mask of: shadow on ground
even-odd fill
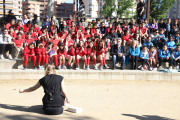
[[[136,118],[138,120],[174,120],[176,119],[166,118],[168,117],[163,117],[155,115],[144,115],[140,116],[131,114],[122,114],[122,115]]]
[[[11,105],[7,104],[0,104],[0,108],[11,110],[19,111],[24,112],[28,112],[28,114],[14,115],[9,115],[1,113],[0,114],[0,120],[53,120],[60,119],[77,120],[97,120],[97,119],[87,116],[81,116],[74,113],[69,113],[71,112],[64,111],[63,115],[46,115],[44,114],[42,109],[42,105],[37,105],[28,107],[26,106]],[[38,113],[34,115],[30,113]],[[37,114],[41,114],[42,115],[37,115]]]

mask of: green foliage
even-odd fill
[[[105,3],[102,8],[104,9],[101,11],[100,10],[100,14],[104,16],[104,17],[108,17],[106,16],[111,17],[112,17],[112,13],[117,9],[114,7],[113,8],[115,1],[116,0],[105,0]]]
[[[170,8],[174,5],[172,4],[176,4],[176,0],[150,0],[150,19],[155,18],[156,19],[165,18],[166,16],[166,14],[169,9]]]

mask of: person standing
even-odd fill
[[[32,19],[32,24],[35,25],[33,24],[38,23],[38,27],[40,25],[40,21],[36,18],[38,17],[37,14],[34,14],[34,19]]]
[[[45,114],[51,115],[55,115],[62,114],[63,112],[63,107],[61,106],[64,106],[65,98],[67,103],[70,103],[70,100],[65,89],[64,81],[64,77],[57,75],[56,71],[55,70],[55,66],[50,64],[48,64],[45,69],[45,76],[38,81],[36,85],[27,89],[19,89],[19,93],[31,92],[36,90],[42,86],[44,90],[45,96],[44,94],[43,101],[43,109]]]
[[[124,70],[124,67],[125,59],[127,55],[127,50],[125,46],[121,44],[122,42],[121,38],[120,37],[117,41],[117,44],[113,45],[111,48],[111,52],[110,53],[113,59],[113,70],[115,70],[116,66],[116,60],[121,61],[121,65],[120,69],[123,70]]]
[[[42,23],[42,27],[45,26],[49,26],[50,25],[49,16],[46,15],[46,17]]]
[[[8,10],[10,11],[7,13],[10,13],[6,16],[5,21],[4,25],[5,23],[5,25],[11,21],[11,20],[15,20],[15,24],[17,20],[15,16],[14,17],[14,12],[12,10]]]
[[[144,1],[145,0],[140,0],[140,1],[137,5],[137,20],[142,20],[143,23],[144,21],[144,20],[146,17],[146,11],[147,7]]]
[[[22,25],[24,25],[30,20],[28,19],[26,14],[24,14],[23,17],[22,21]]]
[[[72,15],[69,15],[69,17],[66,21],[67,26],[70,27],[71,27],[71,22],[75,20],[72,19]]]
[[[3,34],[0,35],[0,59],[4,59],[3,54],[5,50],[8,51],[9,51],[9,55],[8,58],[11,59],[12,59],[11,53],[12,53],[14,45],[13,46],[14,43],[12,41],[12,37],[8,34],[8,30],[9,29],[5,28],[4,27]]]

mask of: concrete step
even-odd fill
[[[65,80],[152,80],[173,81],[180,81],[180,73],[163,73],[156,71],[149,71],[131,70],[120,70],[116,69],[118,70],[102,70],[104,71],[94,70],[57,70],[57,74],[63,76]],[[33,79],[38,80],[43,77],[44,77],[44,70],[35,70],[29,69],[25,70],[17,69],[0,69],[0,80],[31,80]]]
[[[24,61],[21,59],[13,60],[15,59],[11,60],[7,59],[1,60],[0,58],[0,69],[23,69]],[[112,61],[108,61],[107,59],[106,63],[110,68],[111,70],[113,67],[113,63]],[[84,67],[84,61],[80,61],[79,63],[79,67],[80,69],[84,69],[85,65]],[[33,67],[33,63],[32,62],[28,62],[27,67],[27,68],[31,68]],[[93,61],[90,61],[90,69],[94,69],[94,66]],[[132,65],[130,62],[128,66],[125,65],[124,68],[127,69],[131,69],[131,65]],[[169,67],[168,63],[163,63],[163,65],[161,65],[165,68],[168,68]],[[100,64],[98,60],[96,65],[99,69],[100,68]],[[117,68],[120,67],[120,62],[117,61],[117,65],[116,63]],[[140,68],[142,64],[141,62],[138,62],[138,68]],[[72,68],[74,67],[72,62],[71,66]],[[68,62],[67,64],[67,60],[65,63],[67,67]],[[37,64],[36,62],[36,66],[37,68]]]

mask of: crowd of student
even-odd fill
[[[118,17],[114,22],[110,22],[109,16],[103,21],[99,20],[101,19],[92,20],[92,22],[87,22],[87,19],[81,20],[80,18],[75,22],[70,15],[66,21],[61,18],[59,22],[54,15],[50,18],[47,15],[42,23],[42,27],[39,26],[40,22],[37,18],[37,15],[34,15],[34,19],[28,20],[25,14],[22,20],[9,19],[7,24],[6,24],[2,34],[0,36],[0,58],[4,60],[3,53],[5,51],[9,51],[9,59],[13,59],[11,55],[14,50],[15,52],[15,56],[14,60],[18,58],[19,54],[22,55],[22,59],[24,60],[24,69],[26,69],[27,63],[30,59],[33,63],[33,68],[36,69],[36,60],[38,65],[38,69],[42,69],[44,65],[54,62],[56,69],[71,69],[71,63],[75,64],[74,65],[74,69],[79,70],[79,60],[83,60],[85,65],[85,69],[90,69],[89,64],[91,59],[94,64],[94,69],[98,69],[96,66],[96,61],[100,61],[100,70],[103,70],[103,68],[109,68],[106,63],[105,57],[108,52],[112,57],[113,65],[113,69],[117,68],[116,67],[116,61],[120,61],[121,65],[120,69],[123,70],[126,62],[126,66],[130,61],[132,64],[132,69],[134,70],[138,69],[138,61],[142,61],[142,65],[141,70],[147,69],[152,70],[157,70],[157,61],[159,61],[159,68],[162,68],[162,62],[168,62],[171,70],[173,64],[179,70],[180,60],[179,24],[177,19],[172,23],[170,18],[165,24],[162,18],[158,24],[154,18],[150,24],[145,19],[143,23],[140,19],[136,24],[133,18],[130,23],[127,23],[125,19],[121,22],[120,22]],[[68,65],[65,67],[65,63],[67,59]],[[146,67],[145,62],[148,66]]]

